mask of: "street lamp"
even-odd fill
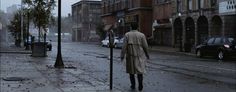
[[[181,16],[183,15],[180,13],[178,13],[179,18]]]
[[[153,24],[152,25],[152,36],[150,37],[154,37],[154,35],[155,27],[159,25],[157,22],[157,20],[154,20]]]
[[[58,0],[58,49],[56,61],[54,65],[55,68],[64,68],[64,64],[62,59],[61,50],[61,0]]]

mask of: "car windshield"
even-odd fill
[[[228,41],[231,43],[236,43],[235,39],[233,38],[228,38]]]

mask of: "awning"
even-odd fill
[[[171,23],[162,23],[164,24],[159,24],[153,27],[156,28],[171,28],[172,27]]]
[[[102,30],[107,31],[111,29],[113,25],[111,24],[107,25],[105,25],[104,29]]]

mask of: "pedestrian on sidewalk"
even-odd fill
[[[126,59],[126,72],[129,74],[130,78],[131,85],[131,89],[135,89],[135,74],[137,75],[138,79],[139,86],[138,87],[139,91],[142,91],[143,89],[143,73],[145,73],[145,67],[147,59],[149,59],[148,48],[148,46],[145,35],[137,30],[138,28],[138,27],[137,23],[131,23],[131,28],[133,29],[129,32],[125,34],[124,43],[123,48],[122,46],[121,56],[121,60],[122,62],[125,57]]]

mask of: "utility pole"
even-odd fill
[[[23,29],[24,31],[23,26],[23,22],[24,24],[23,19],[23,15],[24,17],[23,10],[23,1],[21,0],[21,33],[20,42],[20,46],[24,47],[23,46],[24,41],[23,38]]]
[[[54,65],[55,68],[64,68],[64,64],[62,59],[61,50],[61,0],[58,0],[58,49],[56,61]]]

